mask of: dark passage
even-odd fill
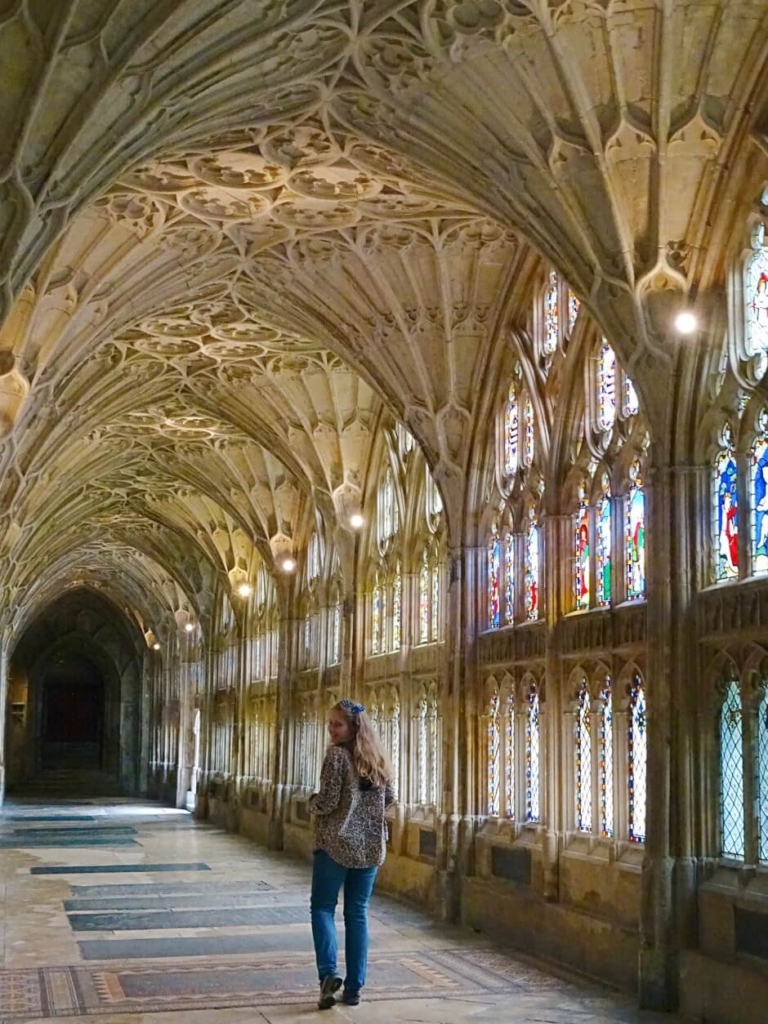
[[[50,667],[43,682],[42,731],[41,759],[43,768],[103,768],[103,733],[105,684],[99,669],[86,657],[74,657],[70,654]]]

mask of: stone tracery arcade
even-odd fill
[[[195,789],[199,806],[276,844],[307,846],[302,800],[321,749],[321,718],[329,696],[343,690],[367,699],[400,752],[403,789],[393,831],[393,861],[410,890],[446,913],[474,919],[489,893],[517,920],[516,942],[532,944],[529,913],[545,914],[539,950],[639,988],[646,1005],[672,1005],[678,996],[680,951],[689,951],[689,979],[732,951],[708,940],[707,922],[732,911],[700,890],[717,861],[716,802],[697,792],[696,777],[711,771],[712,753],[698,715],[699,691],[717,655],[728,650],[745,674],[762,658],[761,583],[702,593],[710,582],[708,506],[714,438],[747,396],[752,417],[764,389],[740,319],[743,257],[765,209],[768,3],[412,2],[185,0],[68,0],[45,9],[29,0],[0,5],[3,137],[0,143],[0,426],[0,570],[3,670],[31,622],[69,588],[100,592],[123,610],[143,645],[148,754],[154,790],[176,801]],[[605,675],[614,679],[617,717],[628,713],[618,694],[638,670],[648,686],[649,812],[644,846],[574,840],[568,787],[574,681],[586,677],[595,715]],[[572,616],[570,518],[585,476],[623,502],[634,460],[642,460],[647,508],[648,601]],[[533,694],[541,702],[542,814],[527,827],[487,819],[484,745],[491,703],[513,695],[520,713]],[[523,519],[534,506],[543,549],[539,622],[486,634],[486,547],[493,520],[516,536],[518,566],[524,561]],[[639,411],[580,445],[594,419],[587,379],[604,335],[638,394]],[[498,424],[517,373],[536,420],[534,464],[512,481],[500,474]],[[553,267],[582,304],[578,318],[542,356],[543,298]],[[377,501],[386,466],[395,474],[401,533],[377,550]],[[441,620],[423,644],[418,610],[423,555],[437,572]],[[493,868],[513,835],[515,856],[531,856],[531,902]],[[372,589],[377,570],[387,594],[387,646],[371,658]],[[705,325],[691,342],[669,329],[673,312],[690,306]],[[308,576],[304,562],[313,536],[321,538],[322,573]],[[428,467],[440,498],[439,515],[424,515]],[[587,912],[600,922],[590,951],[577,936]],[[524,572],[514,572],[518,610],[524,607]],[[348,523],[358,509],[368,522],[361,536]],[[752,435],[745,425],[739,453],[746,460]],[[560,928],[574,936],[570,952],[555,937]],[[285,556],[298,560],[293,576],[279,570]]]

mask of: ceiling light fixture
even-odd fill
[[[291,557],[287,557],[282,560],[281,564],[281,568],[283,572],[289,573],[293,572],[296,566],[295,560]]]
[[[237,592],[241,598],[247,598],[251,595],[252,591],[252,587],[248,582],[244,582],[239,585]]]
[[[675,320],[675,327],[679,334],[688,335],[693,333],[697,330],[698,324],[697,319],[693,313],[685,311],[678,314]]]
[[[162,648],[161,647],[159,643],[155,642],[152,646],[153,651],[158,651]]]
[[[356,530],[360,529],[365,525],[365,520],[362,514],[358,512],[351,514],[349,522],[352,528]]]
[[[194,631],[195,627],[193,623],[191,622],[187,622],[184,627],[186,632],[188,633],[192,633]]]

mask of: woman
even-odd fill
[[[310,797],[309,810],[315,817],[314,861],[311,902],[311,921],[321,991],[318,1006],[321,1010],[331,1008],[336,1002],[334,994],[343,984],[337,973],[337,940],[335,926],[335,912],[339,890],[344,885],[345,952],[346,972],[342,1002],[357,1006],[365,979],[368,947],[368,905],[378,869],[386,856],[386,833],[384,810],[393,801],[392,768],[363,706],[344,699],[331,708],[328,727],[331,742],[323,762],[319,792]]]

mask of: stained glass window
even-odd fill
[[[575,726],[576,780],[576,826],[578,830],[588,832],[592,831],[592,745],[590,697],[585,678],[579,689]]]
[[[418,802],[423,804],[427,803],[428,755],[427,720],[427,701],[422,699],[419,703],[419,712],[417,724],[418,750]]]
[[[600,796],[600,831],[603,836],[613,836],[614,830],[613,766],[613,721],[612,688],[608,679],[601,694],[603,702],[600,718],[600,751],[599,774]]]
[[[392,651],[400,651],[401,643],[402,617],[402,576],[400,563],[398,561],[393,582],[393,595],[392,602],[393,606],[392,617]]]
[[[731,679],[726,688],[720,715],[721,823],[722,856],[743,860],[745,849],[744,796],[744,770],[742,736],[743,732],[741,696],[738,681]]]
[[[596,570],[596,601],[599,606],[606,606],[610,604],[611,598],[611,535],[612,531],[611,510],[611,500],[608,475],[604,473],[601,482],[601,496],[597,504],[595,528],[596,556],[595,560]]]
[[[533,462],[535,450],[534,417],[534,412],[532,403],[530,398],[526,398],[524,405],[523,417],[524,421],[524,441],[523,460],[526,467],[530,467]]]
[[[647,795],[646,791],[647,769],[647,711],[645,689],[641,677],[635,676],[630,692],[628,741],[628,787],[629,809],[629,839],[642,843],[646,837],[646,809]]]
[[[526,618],[530,621],[537,619],[539,614],[540,545],[539,528],[535,515],[531,515],[525,538],[525,572],[524,577]]]
[[[646,572],[645,567],[645,501],[639,464],[636,460],[630,468],[630,486],[626,501],[625,546],[626,550],[626,596],[628,600],[645,597]]]
[[[623,416],[628,417],[638,414],[639,409],[639,403],[637,393],[633,382],[627,374],[623,375]]]
[[[538,821],[540,816],[540,726],[539,717],[540,713],[539,698],[536,688],[532,686],[528,701],[526,728],[526,820],[533,822]]]
[[[589,525],[589,509],[586,503],[586,490],[583,484],[579,489],[579,506],[573,518],[574,556],[575,565],[574,580],[574,588],[575,606],[577,610],[587,610],[590,606],[591,575]]]
[[[768,573],[768,413],[763,409],[758,416],[759,435],[751,450],[751,484],[753,569],[755,573]]]
[[[381,604],[382,592],[378,573],[377,572],[372,593],[372,600],[371,604],[372,612],[371,646],[372,654],[377,655],[382,652],[382,611]]]
[[[747,261],[745,268],[745,276],[746,334],[745,339],[747,355],[752,356],[768,351],[768,248],[764,243],[764,225],[758,225],[753,235],[753,254]]]
[[[400,767],[400,724],[401,710],[398,696],[393,706],[388,747],[393,771],[393,788],[396,795],[399,795]]]
[[[504,469],[506,476],[513,477],[517,471],[519,463],[519,406],[516,385],[514,382],[510,388],[504,416]]]
[[[381,653],[386,653],[388,649],[388,604],[387,600],[388,596],[386,587],[382,585],[381,592]]]
[[[341,622],[342,618],[340,601],[337,599],[332,609],[332,631],[331,654],[331,664],[337,664],[340,662],[341,648]]]
[[[398,443],[398,448],[401,456],[406,456],[414,448],[414,441],[413,437],[404,425],[398,422],[396,428],[396,432]]]
[[[575,325],[581,305],[580,301],[574,292],[569,289],[568,292],[568,333],[571,334]]]
[[[733,446],[733,436],[731,428],[728,423],[723,430],[721,445],[715,460],[713,476],[713,527],[715,535],[713,547],[715,552],[715,578],[719,580],[738,577],[739,556],[738,551],[738,499],[737,470]]]
[[[505,719],[505,751],[504,755],[505,783],[505,808],[507,818],[511,820],[515,819],[515,713],[514,696],[510,693],[507,697]]]
[[[759,858],[763,863],[768,862],[768,688],[765,688],[758,709],[758,740],[757,749],[758,771],[758,816],[759,838]]]
[[[385,479],[379,494],[378,529],[379,542],[383,551],[387,544],[399,531],[399,511],[396,498],[393,475],[391,469],[387,469]]]
[[[426,548],[423,553],[422,562],[419,578],[419,635],[420,643],[427,643],[429,640],[429,598],[430,600],[429,587],[430,582],[429,575],[428,553]]]
[[[489,704],[487,718],[487,779],[488,783],[487,802],[487,812],[489,816],[499,816],[500,778],[500,743],[499,720],[499,695],[494,693]]]
[[[550,271],[547,288],[544,297],[544,349],[546,354],[551,355],[556,351],[559,339],[559,286],[556,271]]]
[[[500,579],[500,542],[497,532],[497,528],[494,524],[492,535],[488,549],[488,628],[493,629],[498,628],[500,624]]]
[[[505,623],[510,626],[514,620],[514,536],[511,531],[506,534],[504,545],[505,594]]]
[[[599,429],[605,432],[613,428],[616,415],[616,359],[614,351],[607,341],[603,339],[598,360],[597,385],[597,420]]]
[[[439,628],[440,620],[440,576],[438,564],[433,564],[431,570],[431,615],[432,623],[431,638],[433,642],[437,642],[440,638],[440,632]]]
[[[304,666],[307,667],[312,663],[312,617],[309,611],[304,616],[304,634],[303,638],[304,652]]]

